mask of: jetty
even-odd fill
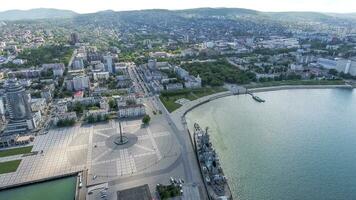
[[[266,100],[259,98],[261,97],[259,97],[255,95],[251,92],[246,91],[247,94],[251,95],[252,98],[256,101],[260,103],[266,102],[264,101]]]

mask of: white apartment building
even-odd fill
[[[106,80],[108,79],[110,75],[109,76],[109,72],[97,72],[93,73],[93,78],[95,81],[102,80]]]
[[[76,77],[75,77],[71,80],[69,80],[66,82],[68,91],[69,90],[72,91],[72,90],[77,91],[88,89],[90,85],[89,78],[88,76],[78,76]]]
[[[39,110],[42,114],[43,113],[47,105],[46,100],[45,98],[37,98],[35,99],[31,99],[31,110],[34,112],[38,112]]]
[[[142,104],[137,104],[133,105],[119,106],[118,111],[118,117],[121,118],[131,118],[138,117],[142,116],[146,114],[145,110],[145,106]]]

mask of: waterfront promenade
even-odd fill
[[[288,85],[284,86],[267,87],[247,89],[243,87],[238,88],[239,93],[235,93],[228,91],[218,93],[210,95],[191,101],[187,102],[175,111],[171,113],[171,117],[177,128],[181,131],[188,132],[188,128],[186,122],[185,116],[188,112],[201,105],[217,99],[229,96],[236,95],[246,94],[246,90],[249,92],[254,93],[272,91],[284,90],[301,89],[338,89],[336,88],[343,89],[353,89],[353,87],[349,85]]]

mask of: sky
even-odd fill
[[[79,13],[86,13],[95,12],[103,10],[113,10],[117,11],[128,10],[135,10],[159,8],[160,9],[170,9],[175,10],[180,9],[204,7],[226,7],[245,8],[263,11],[306,11],[329,12],[343,13],[356,12],[356,0],[0,0],[0,11],[15,9],[25,10],[35,8],[52,8],[72,10]]]

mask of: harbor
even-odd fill
[[[198,123],[202,127],[209,126],[210,139],[219,155],[225,175],[228,179],[229,185],[234,199],[294,199],[298,196],[298,199],[349,199],[345,193],[354,195],[351,175],[355,160],[350,159],[354,154],[354,138],[352,121],[354,114],[355,107],[352,100],[355,100],[355,92],[345,89],[317,89],[315,90],[300,90],[257,93],[261,97],[267,100],[268,104],[257,104],[249,95],[233,96],[214,100],[195,109],[186,116],[188,126],[193,133],[194,123]],[[327,177],[332,175],[336,184],[331,184],[323,178],[319,179],[315,177]],[[282,126],[286,115],[290,116],[287,123],[296,128],[291,130],[289,126]],[[309,191],[310,188],[318,188],[323,191],[319,193],[308,192],[304,193],[299,191]],[[337,105],[345,105],[344,109],[336,112],[333,108]],[[338,150],[327,148],[331,145],[338,145]],[[334,113],[344,113],[345,117],[341,118]],[[321,109],[317,114],[314,110],[315,106]],[[344,137],[350,138],[350,140],[344,140],[340,138],[340,134]],[[306,144],[308,148],[301,150],[300,146]],[[327,162],[321,163],[319,157],[323,157]],[[338,156],[340,151],[348,158]],[[327,119],[332,119],[333,124],[329,125]],[[292,104],[288,99],[297,99]],[[298,152],[298,158],[294,157],[296,152]],[[304,170],[306,165],[308,166],[308,171]],[[319,105],[322,100],[326,103]],[[340,164],[334,166],[335,161]],[[290,130],[287,135],[285,130]],[[300,174],[305,174],[301,179]]]

